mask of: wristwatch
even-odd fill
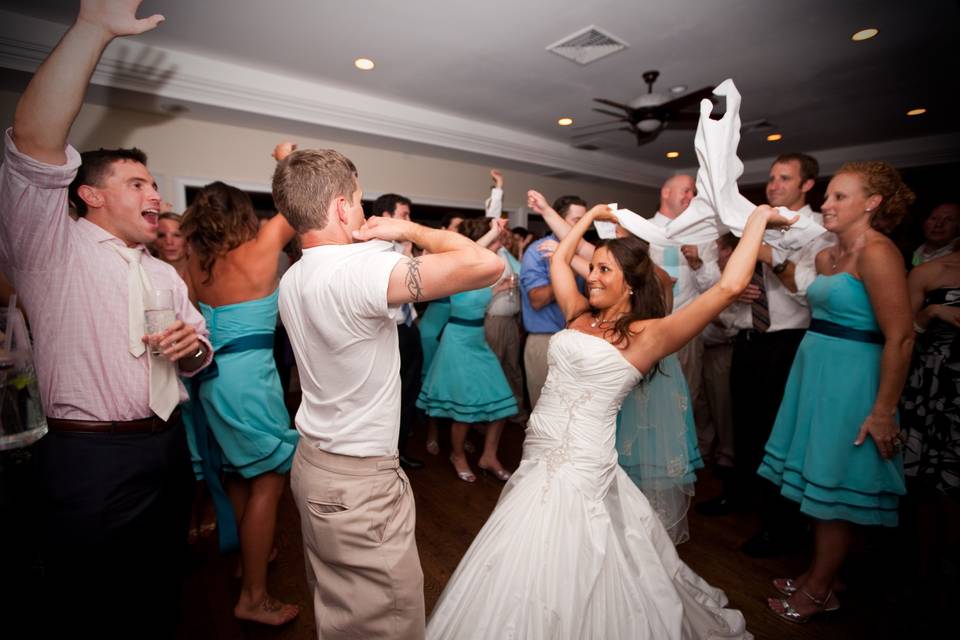
[[[774,274],[780,274],[787,269],[788,265],[791,264],[789,260],[785,259],[784,261],[780,263],[773,266],[772,270]]]

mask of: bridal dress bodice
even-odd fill
[[[641,373],[625,359],[618,348],[604,339],[568,328],[551,337],[548,353],[548,376],[539,400],[529,420],[524,445],[523,461],[543,461],[547,465],[548,483],[544,490],[549,491],[549,483],[557,472],[569,474],[576,487],[590,500],[602,499],[619,466],[615,447],[616,417],[623,399],[641,380]]]

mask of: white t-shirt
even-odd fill
[[[280,283],[279,310],[294,350],[303,394],[295,423],[307,444],[331,453],[360,457],[392,455],[396,453],[400,410],[400,362],[396,325],[387,302],[389,275],[402,257],[388,242],[371,241],[346,245],[327,245],[304,250],[302,258],[288,269]]]

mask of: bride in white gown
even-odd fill
[[[728,600],[722,591],[710,586],[679,559],[671,540],[642,493],[619,466],[615,443],[615,419],[624,397],[660,359],[680,348],[738,296],[749,282],[765,227],[790,224],[772,209],[763,205],[754,211],[719,283],[677,313],[664,318],[664,306],[652,264],[636,239],[615,240],[596,249],[588,281],[589,301],[578,292],[569,264],[580,239],[595,219],[613,219],[607,207],[600,205],[588,212],[562,241],[551,263],[551,280],[555,295],[569,326],[551,339],[548,355],[549,371],[543,393],[528,422],[521,464],[504,489],[496,507],[448,583],[427,625],[428,639],[613,639],[750,638],[741,612],[724,608]]]

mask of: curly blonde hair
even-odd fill
[[[891,165],[882,161],[847,162],[839,168],[837,174],[848,173],[860,176],[866,196],[879,195],[882,199],[880,204],[871,214],[871,227],[884,233],[889,233],[900,223],[915,199],[915,194],[903,181],[898,171]]]

